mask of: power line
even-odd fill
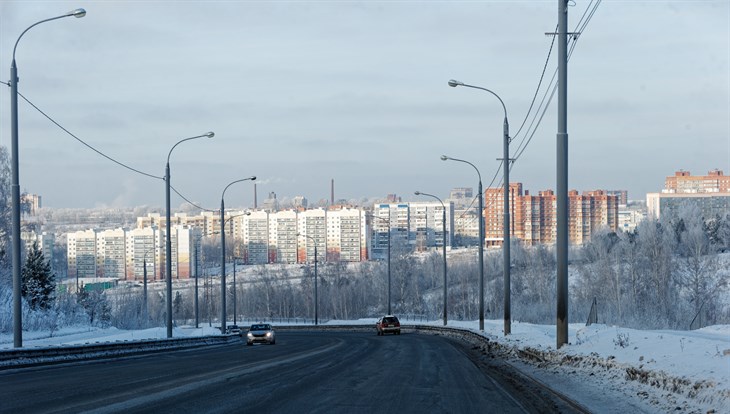
[[[551,102],[557,88],[557,83],[554,82],[557,75],[557,68],[556,68],[544,94],[540,104],[537,109],[529,126],[525,135],[515,151],[515,155],[510,166],[510,171],[514,165],[514,162],[521,157],[527,146],[531,141],[540,125],[545,114]],[[577,24],[574,33],[581,34],[585,29],[597,10],[602,0],[597,0],[595,3],[591,0],[579,22]],[[575,35],[570,37],[571,43],[568,55],[569,60],[575,48],[579,36]],[[549,92],[550,96],[543,108],[543,105]],[[551,42],[551,51],[553,46]],[[539,113],[542,108],[542,114]],[[531,134],[529,131],[532,129]]]
[[[511,141],[517,137],[521,131],[525,124],[533,107],[543,81],[544,77],[550,58],[551,54],[555,41],[555,37],[553,36],[551,43],[541,75],[534,95],[529,108],[521,125],[517,131],[514,135],[510,140]],[[557,32],[557,24],[555,30]]]
[[[141,171],[123,163],[109,156],[98,150],[71,132],[56,121],[18,91],[18,95],[46,118],[62,130],[85,146],[103,157],[125,168],[142,175],[157,179],[164,180],[164,177],[157,176]],[[5,84],[9,86],[9,83],[3,82]]]
[[[142,175],[152,178],[159,179],[164,181],[164,177],[157,176],[139,170],[123,163],[103,153],[74,134],[64,127],[27,98],[22,94],[18,92],[18,95],[46,118],[63,131],[94,152],[122,167]],[[191,205],[199,209],[206,211],[218,211],[216,210],[202,207],[192,202],[171,185],[170,187],[173,191],[184,200]],[[10,86],[9,82],[0,81],[4,84]]]

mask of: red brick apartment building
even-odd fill
[[[536,195],[530,195],[528,190],[523,192],[522,183],[512,183],[509,190],[510,214],[510,234],[528,245],[556,243],[556,197],[552,190],[541,191]],[[591,234],[599,228],[606,227],[614,231],[618,230],[618,216],[619,196],[604,190],[587,191],[582,194],[572,189],[569,193],[569,220],[568,227],[570,244],[582,244],[590,239]],[[485,192],[485,207],[484,211],[485,227],[485,245],[490,246],[501,246],[503,237],[504,188],[488,188]]]
[[[730,192],[730,176],[724,176],[722,170],[715,169],[708,172],[707,176],[692,176],[690,172],[681,170],[676,172],[674,176],[668,176],[665,180],[665,188],[663,192],[668,193],[703,193],[714,192],[725,193]]]

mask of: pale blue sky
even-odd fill
[[[172,184],[189,198],[211,209],[219,206],[222,189],[233,180],[257,174],[259,202],[272,190],[285,199],[301,194],[313,201],[330,197],[330,179],[335,178],[336,198],[354,199],[380,197],[391,192],[413,201],[415,189],[445,197],[451,187],[477,186],[475,172],[467,165],[440,161],[441,154],[469,160],[481,170],[485,186],[489,184],[502,156],[502,108],[494,97],[480,90],[447,87],[449,78],[488,88],[499,94],[506,104],[513,137],[522,123],[534,93],[552,39],[544,35],[557,25],[557,1],[246,2],[240,1],[0,1],[0,70],[8,80],[13,44],[22,31],[35,22],[83,6],[88,16],[43,23],[25,34],[18,47],[19,91],[75,134],[103,152],[142,171],[162,177],[168,150],[180,139],[214,130],[217,137],[178,145],[171,158]],[[729,1],[603,1],[577,44],[569,68],[570,189],[627,189],[631,199],[643,199],[646,192],[660,191],[666,176],[681,168],[699,175],[718,167],[730,175],[730,7]],[[42,195],[45,207],[164,206],[164,182],[127,171],[83,147],[20,100],[20,189]],[[557,120],[555,98],[534,138],[513,168],[511,178],[532,192],[555,188],[555,139]],[[248,207],[254,202],[251,183],[232,186],[226,193],[226,205]],[[0,94],[0,144],[10,147],[9,87]],[[577,1],[569,10],[569,27],[573,30],[590,1]],[[553,53],[546,76],[548,82],[557,64]],[[525,134],[520,133],[512,144],[515,149]],[[173,196],[174,207],[183,201]]]

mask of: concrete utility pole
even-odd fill
[[[568,342],[568,212],[568,144],[567,121],[567,30],[568,0],[559,0],[558,45],[558,121],[557,144],[557,179],[556,188],[557,222],[556,256],[557,262],[557,320],[556,327],[557,349]]]

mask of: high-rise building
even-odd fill
[[[373,217],[371,225],[374,230],[371,242],[372,258],[384,258],[387,253],[388,236],[390,236],[391,249],[425,250],[442,246],[446,243],[449,248],[453,245],[454,213],[454,206],[452,202],[447,202],[443,207],[440,202],[411,202],[407,203],[378,203],[373,206]],[[446,207],[446,235],[443,231],[443,218],[444,206]]]
[[[23,241],[24,251],[27,253],[35,242],[42,253],[46,262],[53,264],[54,262],[54,253],[55,235],[47,232],[38,233],[34,231],[21,231],[21,240]],[[55,273],[57,269],[51,269]]]
[[[298,225],[297,225],[299,237],[298,253],[297,255],[299,263],[314,263],[315,257],[315,243],[317,251],[317,260],[322,261],[327,261],[327,237],[326,210],[322,208],[308,210],[298,213],[297,217]]]
[[[707,175],[703,176],[692,176],[690,172],[681,170],[676,172],[674,176],[667,176],[665,180],[665,187],[662,193],[726,193],[730,192],[730,176],[724,176],[722,171],[718,169],[714,169],[709,171]]]
[[[20,213],[33,216],[37,214],[38,209],[42,207],[41,199],[40,195],[25,193],[20,194]]]
[[[654,218],[658,219],[667,214],[678,214],[682,209],[695,208],[706,219],[730,213],[730,176],[724,176],[721,170],[710,170],[706,176],[692,176],[689,171],[677,171],[674,176],[668,176],[665,180],[665,187],[661,193],[650,193],[646,195],[648,215]]]
[[[523,192],[521,183],[511,183],[509,188],[510,218],[510,236],[520,239],[525,244],[532,245],[540,243],[551,244],[556,241],[556,196],[552,190],[540,191],[537,196],[530,195],[528,191]],[[568,229],[570,244],[581,244],[589,240],[592,233],[603,226],[615,231],[618,229],[618,196],[609,194],[605,190],[588,191],[581,194],[574,190],[568,193],[569,215]],[[503,188],[488,188],[485,192],[485,245],[490,246],[501,246],[503,238],[504,208]]]
[[[119,279],[126,279],[126,230],[121,228],[102,231],[96,233],[97,276],[114,278]]]
[[[326,214],[327,236],[327,261],[359,262],[367,259],[367,245],[365,211],[360,209],[348,208],[331,209],[327,210]]]
[[[243,242],[243,249],[241,256],[246,264],[265,264],[269,262],[269,213],[261,210],[251,212],[247,215],[240,216],[237,221],[241,221],[242,233],[236,233],[236,237]]]
[[[126,230],[122,228],[104,231],[86,230],[67,234],[67,251],[68,277],[90,278],[98,277],[133,280],[142,280],[144,272],[143,262],[147,261],[148,271],[148,280],[165,280],[165,243],[166,231],[159,231],[155,226],[141,229]],[[181,225],[173,225],[171,234],[172,250],[172,277],[176,279],[186,279],[191,277],[193,264],[192,257],[194,246],[200,230]]]
[[[162,239],[161,233],[157,227],[151,227],[137,228],[127,231],[127,268],[126,279],[142,281],[144,278],[144,266],[147,265],[147,281],[162,280],[162,274],[161,270],[164,266],[164,252],[165,248]]]
[[[618,201],[619,205],[626,206],[628,203],[628,192],[625,190],[607,190],[606,193],[610,195],[614,195],[618,197]]]
[[[298,227],[297,212],[293,210],[285,210],[269,214],[269,263],[288,263],[290,264],[297,263]]]
[[[96,234],[96,230],[88,230],[67,233],[67,253],[68,277],[83,278],[92,278],[97,276],[97,261]]]

